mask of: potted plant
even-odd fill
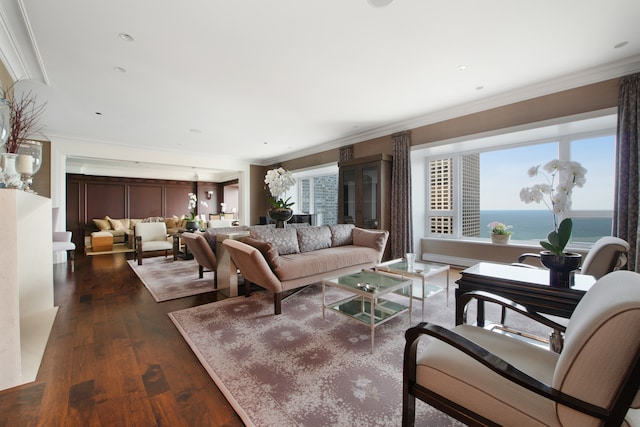
[[[491,239],[493,243],[507,244],[513,232],[508,230],[514,228],[510,225],[506,225],[502,223],[494,221],[486,225],[489,227],[491,235]]]
[[[189,198],[188,207],[191,211],[189,212],[189,216],[186,218],[187,220],[185,227],[188,231],[194,231],[199,229],[199,223],[196,219],[195,209],[197,206],[197,196],[193,193],[188,193]]]
[[[520,193],[521,200],[528,204],[534,202],[539,203],[543,201],[552,214],[553,220],[553,230],[547,234],[547,241],[540,241],[540,245],[546,250],[540,252],[541,261],[550,271],[550,286],[570,287],[570,272],[578,268],[581,261],[581,254],[565,251],[566,246],[570,240],[572,231],[572,219],[567,217],[558,222],[566,213],[571,203],[571,196],[574,187],[582,187],[586,182],[585,176],[587,171],[579,162],[553,160],[542,166],[545,173],[539,171],[540,165],[531,167],[527,173],[531,177],[542,175],[547,179],[545,183],[523,188]]]
[[[267,171],[264,181],[268,188],[271,195],[269,197],[272,207],[268,212],[270,217],[276,221],[276,228],[284,228],[285,223],[293,216],[293,211],[290,207],[295,203],[290,201],[291,197],[283,199],[284,194],[296,183],[291,172],[280,167]]]

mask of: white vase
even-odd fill
[[[491,237],[492,243],[504,244],[508,244],[510,237],[510,235],[506,234],[493,234],[492,232]]]
[[[2,153],[4,166],[3,171],[4,177],[4,181],[7,188],[18,189],[22,188],[22,183],[20,175],[16,169],[16,164],[17,154],[13,153]]]

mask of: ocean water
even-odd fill
[[[517,240],[538,240],[545,239],[547,234],[553,229],[553,219],[551,213],[546,210],[486,210],[480,211],[481,237],[489,237],[490,231],[486,224],[497,221],[514,227],[510,230],[513,232],[512,239]],[[603,236],[611,235],[612,222],[612,218],[573,218],[573,223],[572,242],[594,242],[598,239]]]

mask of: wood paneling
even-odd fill
[[[131,184],[129,192],[129,201],[130,205],[129,214],[129,218],[140,218],[164,216],[163,189],[161,185],[143,185]],[[184,199],[188,201],[188,195]]]
[[[81,252],[84,248],[84,236],[94,230],[93,219],[108,216],[115,219],[124,218],[135,218],[179,216],[188,214],[189,192],[197,193],[199,201],[206,200],[205,190],[198,191],[199,187],[214,190],[214,198],[220,184],[212,183],[167,180],[96,176],[73,174],[67,174],[67,230],[73,231],[73,240]],[[215,203],[209,203],[209,210],[199,203],[196,212],[208,214]]]
[[[104,183],[86,182],[84,188],[84,192],[86,195],[86,218],[103,218],[107,215],[113,218],[126,218],[126,187],[124,183]]]

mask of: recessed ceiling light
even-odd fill
[[[385,7],[393,3],[394,0],[368,0],[369,4],[375,7]]]
[[[479,90],[485,89],[484,88],[484,86],[480,85],[481,86],[478,86],[474,89]]]
[[[203,132],[199,129],[195,128],[191,128],[190,130],[189,128],[189,132],[199,134]]]
[[[619,43],[618,42],[615,46],[614,44],[614,48],[616,48],[616,49],[624,47],[624,46],[628,45],[628,41],[624,41]]]
[[[463,71],[467,69],[467,66],[465,65],[459,65],[457,69],[461,71]]]
[[[126,73],[127,70],[124,68],[119,66],[115,66],[113,69],[117,72],[124,73]]]
[[[95,112],[95,115],[100,116],[104,115],[100,112]]]
[[[134,40],[134,38],[130,35],[126,33],[119,33],[119,38],[120,38],[125,41],[129,42],[133,42]]]

